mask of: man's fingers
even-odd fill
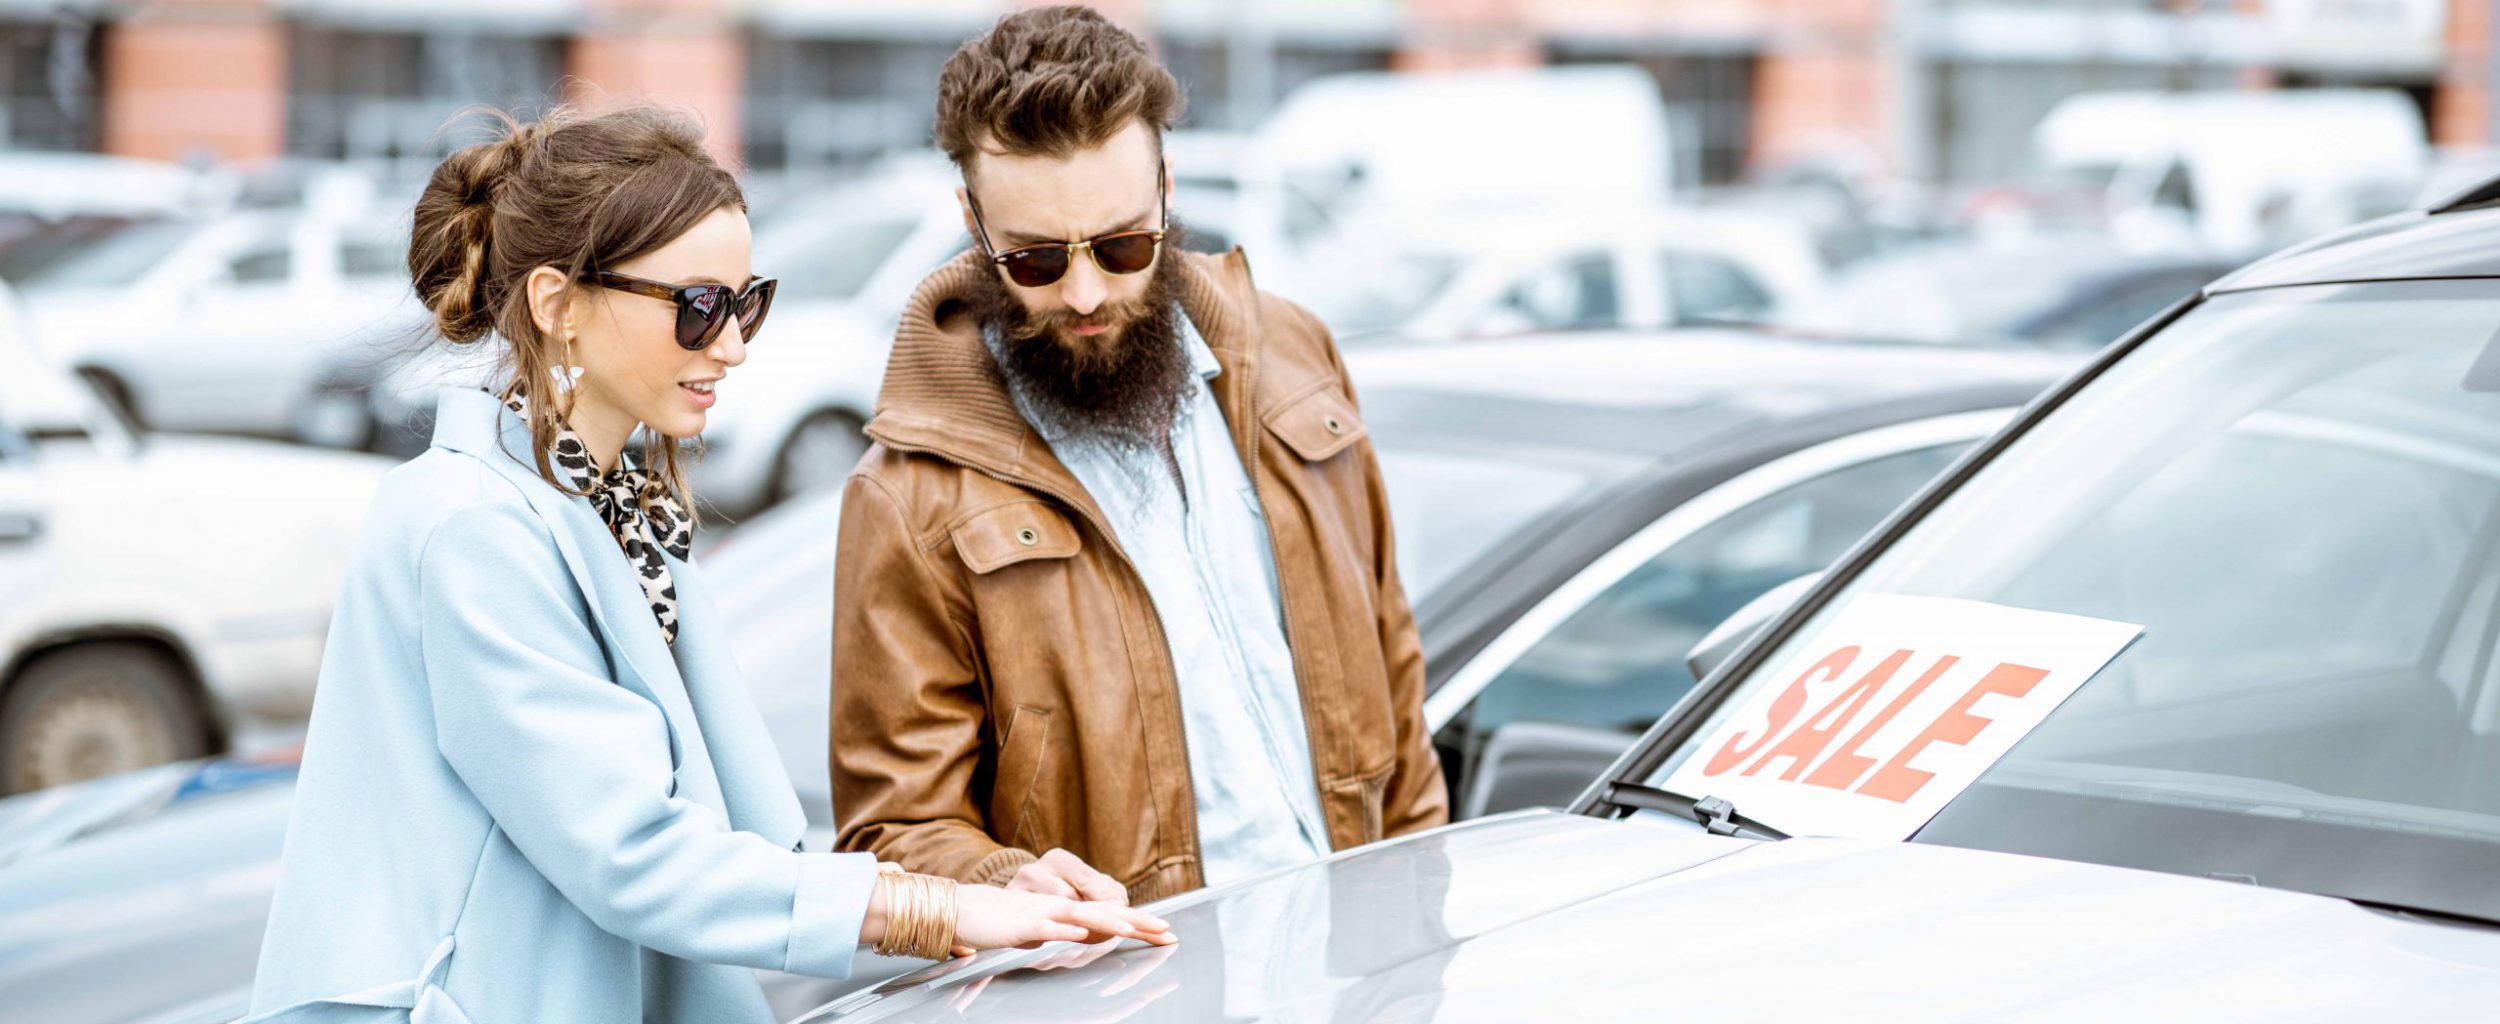
[[[1128,894],[1124,886],[1106,874],[1086,868],[1083,873],[1075,876],[1073,881],[1085,900],[1127,906],[1129,901]]]
[[[1084,898],[1078,889],[1053,869],[1038,862],[1019,870],[1012,880],[1010,888],[1075,900]]]

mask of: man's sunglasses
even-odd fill
[[[753,341],[769,310],[778,281],[770,278],[755,278],[741,291],[722,284],[670,284],[604,271],[587,273],[588,279],[605,288],[668,301],[677,305],[675,340],[680,347],[695,352],[710,346],[734,313],[741,326],[742,341]]]
[[[1041,242],[997,252],[991,248],[977,199],[966,190],[984,256],[1005,269],[1010,280],[1022,287],[1034,288],[1050,286],[1064,277],[1078,252],[1088,253],[1102,271],[1121,276],[1143,271],[1152,264],[1169,228],[1168,193],[1162,188],[1166,178],[1159,161],[1157,187],[1160,198],[1159,225],[1157,229],[1111,233],[1076,242]]]

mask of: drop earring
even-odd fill
[[[583,367],[573,364],[573,354],[570,336],[565,338],[565,356],[563,365],[551,368],[550,372],[554,380],[554,388],[558,394],[571,395],[578,386],[584,371]]]

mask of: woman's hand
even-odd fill
[[[958,946],[974,950],[1007,947],[1027,948],[1051,941],[1068,941],[1088,944],[1131,938],[1155,945],[1169,945],[1176,941],[1165,921],[1143,911],[1107,903],[1079,902],[1057,896],[1011,891],[993,886],[965,884],[958,888],[955,938]]]

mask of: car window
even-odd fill
[[[1701,253],[1670,251],[1661,254],[1668,293],[1673,298],[1675,323],[1691,323],[1716,321],[1759,322],[1769,316],[1773,303],[1769,293],[1753,275],[1728,259]]]
[[[2460,279],[2271,289],[2214,297],[2145,342],[1980,470],[1758,664],[1777,666],[1802,653],[1822,623],[1871,593],[1951,598],[2141,624],[2144,633],[1924,827],[1917,840],[2208,876],[2500,920],[2500,656],[2500,286]],[[1741,682],[1723,716],[1775,673],[1761,670]],[[1690,740],[1660,759],[1669,773],[1697,746]],[[1817,830],[1816,821],[1767,822],[1789,833]]]
[[[1522,318],[1529,329],[1563,329],[1615,326],[1620,320],[1614,259],[1608,251],[1579,254],[1557,264],[1534,272],[1505,293],[1500,304],[1503,309]]]
[[[407,277],[407,244],[405,239],[352,240],[343,244],[340,256],[341,274],[351,280],[375,280]]]
[[[1630,732],[1644,730],[1695,683],[1685,664],[1686,654],[1709,630],[1758,595],[1790,579],[1822,569],[1949,463],[1962,446],[1948,445],[1895,454],[1851,465],[1799,483],[1739,509],[1666,548],[1573,613],[1491,681],[1464,715],[1469,730],[1481,735],[1522,719]]]
[[[292,264],[292,248],[281,242],[254,247],[232,258],[228,263],[229,277],[234,284],[262,284],[283,283],[288,279]]]
[[[84,240],[52,255],[46,264],[28,267],[16,283],[25,289],[112,287],[132,284],[152,270],[202,229],[202,224],[194,221],[161,221],[136,224]]]

